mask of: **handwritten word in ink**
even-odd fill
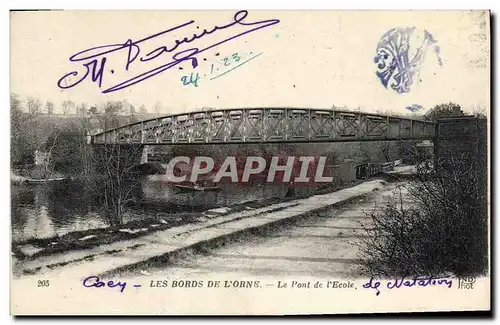
[[[229,55],[221,58],[210,65],[210,70],[205,72],[192,72],[188,75],[184,75],[180,78],[182,85],[186,86],[191,85],[198,88],[198,83],[200,79],[206,79],[213,80],[228,74],[233,71],[249,62],[263,54],[263,52],[257,53],[250,52],[248,53],[236,52]]]
[[[189,63],[194,70],[198,65],[197,55],[243,36],[280,23],[280,19],[272,19],[253,21],[247,19],[249,14],[247,10],[240,10],[234,14],[231,21],[206,29],[199,33],[193,32],[199,29],[194,19],[135,41],[129,39],[124,42],[95,46],[78,52],[69,57],[69,62],[79,64],[80,70],[74,70],[63,75],[57,82],[58,88],[67,89],[77,86],[86,79],[97,84],[101,90],[106,80],[106,75],[110,73],[117,77],[124,73],[122,80],[113,85],[104,86],[102,93],[109,93],[121,90],[137,84],[155,76],[182,63]],[[194,45],[195,41],[202,38],[206,38],[220,30],[233,30],[234,34],[226,38],[217,39],[212,35],[213,43],[200,49]],[[159,40],[165,35],[169,35],[173,32],[178,33],[183,30],[187,36],[176,39],[170,44],[155,47],[151,45],[150,40]],[[118,60],[112,60],[111,54],[121,53],[126,53],[125,65]],[[178,49],[181,45],[189,44],[193,47],[184,48]],[[238,31],[232,27],[241,27]],[[195,79],[187,84],[194,84]],[[155,62],[154,67],[149,66]]]
[[[388,280],[382,287],[389,289],[398,289],[402,287],[416,287],[439,286],[444,286],[450,288],[452,287],[452,279],[447,277],[418,277],[407,279],[403,277],[393,280]],[[372,277],[367,283],[363,285],[363,288],[368,289],[372,289],[376,290],[376,296],[380,295],[380,289],[382,282],[377,280]]]
[[[127,286],[127,282],[109,280],[105,282],[106,281],[99,280],[101,279],[97,276],[90,276],[86,278],[82,281],[82,285],[87,288],[103,288],[105,287],[110,288],[114,288],[118,287],[119,290],[122,294]],[[133,287],[138,288],[142,287],[142,285],[138,284],[134,284]]]
[[[263,52],[257,53],[250,52],[249,54],[243,53],[239,53],[237,52],[223,58],[219,61],[217,65],[213,64],[211,65],[210,74],[210,80],[213,80],[228,74],[229,72],[233,71],[238,68],[253,60],[263,54]]]

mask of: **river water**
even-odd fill
[[[21,241],[32,238],[46,238],[71,232],[104,227],[108,226],[106,219],[99,212],[99,207],[95,206],[95,197],[85,189],[84,185],[76,181],[65,181],[33,185],[24,184],[11,186],[11,224],[13,241]],[[267,183],[263,181],[244,186],[240,184],[220,184],[223,190],[215,192],[196,192],[180,193],[166,183],[164,179],[165,175],[148,175],[141,178],[139,188],[135,194],[143,204],[131,204],[126,207],[124,215],[124,222],[154,217],[169,218],[189,217],[209,209],[243,203],[247,201],[257,201],[270,198],[282,198],[286,196],[289,186],[288,184]],[[353,167],[345,165],[345,170],[339,170],[336,179],[349,180],[354,179]],[[298,197],[314,193],[314,186],[296,187],[294,195]]]
[[[98,207],[94,206],[94,200],[90,194],[86,192],[84,186],[78,182],[72,181],[46,183],[38,185],[11,185],[11,216],[12,240],[20,241],[32,238],[41,238],[64,234],[71,231],[78,231],[108,226],[106,220],[98,212]],[[231,205],[268,198],[277,198],[284,197],[288,188],[287,184],[254,184],[250,186],[242,187],[236,184],[221,184],[222,190],[217,192],[198,192],[180,193],[161,180],[161,175],[152,175],[141,178],[140,194],[143,204],[131,205],[126,207],[123,222],[156,216],[164,218],[207,210],[211,208]]]

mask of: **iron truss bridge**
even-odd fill
[[[131,124],[99,133],[88,137],[88,141],[92,144],[145,144],[149,145],[182,144],[218,144],[237,143],[330,142],[397,140],[416,140],[433,139],[435,131],[435,123],[420,120],[368,113],[321,109],[277,108],[245,108],[243,109],[223,109],[208,111],[200,111],[160,117]]]

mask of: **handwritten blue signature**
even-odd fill
[[[149,62],[160,57],[165,53],[173,53],[180,45],[190,43],[221,30],[227,29],[236,25],[245,26],[251,26],[251,28],[201,49],[195,47],[179,51],[172,55],[172,61],[166,63],[162,63],[158,66],[152,69],[134,76],[103,90],[102,93],[109,93],[124,89],[157,75],[185,61],[190,62],[193,68],[198,67],[198,62],[197,55],[224,43],[228,42],[242,36],[279,23],[279,19],[273,19],[251,22],[244,21],[248,15],[248,10],[242,10],[235,13],[231,22],[225,25],[219,26],[214,26],[211,30],[204,29],[202,33],[180,39],[176,39],[173,45],[168,46],[164,45],[156,48],[139,57],[142,49],[139,45],[147,41],[194,24],[195,20],[192,20],[136,41],[129,39],[123,43],[102,45],[83,50],[72,55],[69,59],[70,62],[81,62],[86,71],[82,74],[77,71],[69,72],[60,78],[57,83],[59,88],[64,89],[75,87],[90,76],[92,82],[97,82],[99,88],[102,88],[106,63],[108,60],[107,55],[119,51],[127,51],[127,59],[124,67],[127,72],[133,62]],[[80,77],[76,82],[72,82],[72,77]],[[110,73],[114,73],[113,69]]]
[[[122,294],[127,286],[127,282],[117,281],[110,280],[106,282],[101,280],[98,276],[89,276],[82,281],[82,285],[87,288],[99,288],[106,287],[113,288],[118,287]],[[138,284],[134,284],[133,287],[138,288],[142,287],[142,285]]]
[[[419,286],[421,287],[441,285],[447,286],[448,288],[452,288],[452,279],[447,277],[442,277],[438,278],[434,277],[419,277],[408,279],[402,278],[387,281],[386,288],[391,289],[397,289],[401,287],[414,287]],[[380,293],[379,289],[381,282],[376,280],[372,277],[367,283],[363,285],[363,288],[368,289],[372,289],[376,290],[377,297]]]

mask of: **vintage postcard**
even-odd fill
[[[10,61],[11,315],[307,315],[490,310],[490,58],[490,11],[483,11],[74,11],[10,11]]]

